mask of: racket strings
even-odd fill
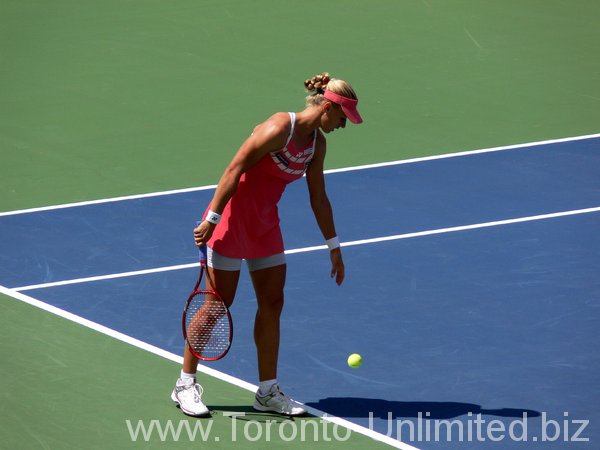
[[[186,319],[187,341],[197,355],[207,358],[216,358],[227,350],[229,346],[230,334],[230,323],[226,308],[220,300],[210,294],[201,292],[195,295],[189,304]]]

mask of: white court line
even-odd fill
[[[600,133],[594,134],[563,138],[526,143],[504,146],[458,152],[401,160],[342,168],[325,170],[324,173],[329,174],[360,170],[371,169],[396,165],[416,163],[441,159],[460,157],[486,153],[533,147],[537,146],[561,143],[598,138],[600,137]],[[196,187],[125,196],[49,206],[4,212],[0,212],[0,217],[54,210],[122,201],[139,199],[214,189],[217,185],[208,185],[206,186]]]
[[[53,287],[75,284],[98,281],[134,276],[150,274],[198,267],[200,263],[190,263],[188,264],[184,264],[134,271],[105,275],[94,276],[60,281],[14,288],[11,289],[20,292],[30,290]]]
[[[461,157],[494,152],[519,149],[545,145],[569,142],[598,138],[600,138],[600,133],[594,134],[571,137],[541,141],[489,148],[473,150],[422,157],[388,162],[379,163],[336,169],[326,170],[325,173],[335,173],[383,167],[395,165],[409,164],[450,158]]]
[[[440,234],[485,228],[490,227],[562,217],[589,213],[600,212],[600,206],[596,207],[537,215],[503,220],[429,230],[374,238],[351,241],[341,243],[342,247],[368,244]],[[135,271],[67,280],[12,288],[15,291],[23,291],[67,285],[125,277],[142,275],[191,268],[199,266],[199,262]],[[326,245],[315,246],[286,250],[285,254],[294,254],[328,249]]]
[[[128,344],[179,364],[183,365],[183,357],[172,353],[87,319],[8,288],[0,285],[0,293],[41,309],[106,335]],[[349,429],[354,432],[361,434],[401,450],[419,450],[417,448],[370,429],[338,417],[329,415],[325,412],[311,407],[306,407],[310,414],[332,423]],[[202,365],[198,365],[198,371],[254,393],[259,387],[227,374]]]

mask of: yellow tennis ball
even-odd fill
[[[361,356],[356,353],[350,354],[347,360],[348,365],[352,368],[358,368],[362,365],[363,361]]]

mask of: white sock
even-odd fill
[[[270,380],[260,381],[259,384],[259,394],[262,395],[266,395],[275,384],[277,384],[277,379],[272,379]]]
[[[180,379],[183,381],[191,380],[195,381],[196,378],[196,374],[195,373],[189,374],[191,373],[187,373],[182,370],[181,369]]]

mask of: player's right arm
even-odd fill
[[[290,130],[290,122],[289,115],[285,113],[277,113],[256,127],[252,135],[247,138],[229,164],[221,177],[210,205],[210,209],[220,215],[236,190],[241,176],[269,152],[277,150],[284,146]],[[205,245],[212,235],[215,225],[204,220],[194,231],[196,245]]]

